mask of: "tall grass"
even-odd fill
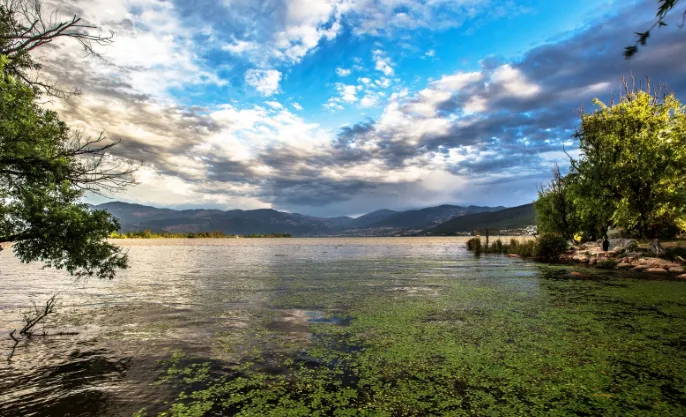
[[[467,240],[467,249],[478,255],[482,253],[492,253],[515,254],[524,257],[536,257],[548,260],[553,260],[568,249],[568,245],[564,238],[554,235],[542,235],[537,239],[533,239],[522,241],[515,239],[511,239],[508,245],[500,239],[496,239],[492,244],[483,243],[478,237]]]

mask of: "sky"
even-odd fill
[[[674,92],[686,92],[686,29],[675,28],[680,12],[667,21],[674,24],[654,32],[645,48],[632,60],[622,58],[623,47],[633,43],[634,33],[649,28],[656,10],[656,1],[442,0],[75,0],[45,0],[43,10],[61,16],[78,15],[104,33],[115,32],[113,44],[95,48],[100,56],[86,56],[77,43],[66,40],[52,43],[35,53],[46,75],[62,87],[76,87],[82,95],[49,103],[71,127],[95,136],[100,132],[121,143],[112,150],[116,157],[144,163],[136,174],[137,186],[110,197],[114,200],[171,208],[274,209],[326,217],[361,214],[384,208],[407,209],[443,204],[514,206],[534,201],[538,188],[550,179],[553,165],[568,166],[568,154],[575,156],[574,134],[580,110],[593,111],[592,98],[608,101],[619,91],[620,76],[650,77],[654,83],[666,83]],[[109,200],[91,194],[85,198],[93,204]]]

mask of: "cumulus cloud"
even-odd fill
[[[351,74],[352,70],[339,67],[337,68],[336,69],[336,74],[341,77],[345,77]]]
[[[375,64],[375,69],[384,73],[385,76],[390,76],[394,74],[394,70],[392,67],[392,63],[390,59],[386,55],[384,51],[378,49],[373,51],[373,57]]]
[[[84,71],[94,82],[116,84],[117,90],[152,96],[158,99],[167,99],[169,89],[195,85],[225,86],[226,81],[218,77],[212,69],[202,63],[192,41],[197,31],[185,25],[170,2],[151,2],[147,0],[94,0],[86,2],[65,2],[54,0],[49,0],[42,6],[45,12],[55,11],[54,19],[69,20],[75,15],[82,17],[86,23],[96,25],[103,33],[116,32],[116,42],[110,46],[98,50],[103,59],[84,60],[83,51],[73,45],[69,40],[58,39],[49,45],[35,50],[37,61],[46,63],[46,70],[57,80],[67,85],[76,85],[83,87],[84,79],[74,76],[75,72]],[[134,10],[146,10],[137,14]]]
[[[251,69],[246,72],[245,76],[245,80],[247,84],[253,87],[264,96],[271,96],[279,91],[279,85],[282,75],[280,71],[276,70],[259,70]]]
[[[173,2],[183,15],[197,18],[221,44],[224,51],[246,58],[254,64],[262,66],[276,62],[297,63],[309,53],[317,48],[320,42],[332,40],[339,36],[347,25],[357,35],[388,36],[397,32],[421,29],[438,30],[461,26],[464,22],[495,18],[522,13],[523,9],[510,3],[495,6],[487,2],[472,0],[434,0],[430,1],[416,0],[396,0],[388,1],[366,0],[283,0],[275,2],[262,3],[251,0],[237,0],[218,2],[211,0],[198,0],[191,2],[177,0]]]
[[[335,95],[327,104],[333,108],[381,106],[374,119],[364,119],[333,132],[289,110],[303,108],[291,99],[217,104],[198,106],[180,105],[167,92],[177,86],[213,86],[225,82],[205,66],[192,41],[196,36],[221,37],[213,27],[183,25],[178,16],[192,19],[204,5],[217,12],[216,2],[198,0],[193,11],[183,1],[148,4],[148,0],[73,2],[65,11],[102,17],[98,23],[115,29],[132,55],[113,49],[104,52],[105,61],[83,60],[76,48],[45,49],[40,61],[61,84],[83,87],[84,95],[53,105],[70,125],[94,133],[102,131],[123,143],[113,149],[119,157],[146,161],[139,177],[143,184],[123,197],[147,204],[254,208],[267,207],[327,215],[358,213],[384,207],[419,206],[449,201],[488,204],[520,204],[535,197],[536,186],[547,179],[553,163],[566,161],[561,146],[569,143],[577,123],[576,109],[596,96],[609,97],[621,74],[651,75],[656,82],[668,82],[673,91],[686,91],[685,30],[660,31],[637,57],[627,62],[621,56],[622,47],[633,40],[625,27],[639,15],[649,17],[652,4],[643,4],[572,37],[532,49],[515,62],[483,61],[480,70],[468,71],[455,70],[413,91],[391,82],[397,67],[380,48],[372,52],[375,68],[355,83],[335,83]],[[253,55],[252,41],[268,33],[272,52],[288,62],[315,48],[314,41],[338,32],[335,22],[356,18],[358,33],[380,32],[399,23],[421,26],[425,7],[453,8],[458,2],[437,1],[391,10],[384,7],[392,2],[349,2],[324,1],[315,5],[296,1],[271,4],[273,19],[284,24],[272,26],[257,21],[239,27],[222,44],[228,53]],[[278,67],[254,65],[239,77],[267,98],[279,92],[282,74]],[[235,0],[233,9],[211,15],[219,19],[236,12],[261,8],[256,2]],[[358,16],[363,6],[379,14]],[[146,14],[131,10],[153,10]]]

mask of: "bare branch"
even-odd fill
[[[9,58],[6,67],[8,72],[38,91],[42,91],[50,95],[66,96],[77,94],[78,91],[68,92],[55,88],[55,86],[30,77],[26,75],[27,71],[38,69],[40,65],[33,61],[29,53],[35,49],[49,43],[58,38],[67,38],[76,40],[83,48],[87,55],[100,56],[93,47],[97,45],[102,46],[112,44],[114,35],[111,31],[109,35],[101,35],[96,26],[83,22],[80,17],[74,16],[66,20],[59,20],[56,13],[51,14],[45,19],[43,15],[40,0],[0,0],[0,54]]]
[[[34,305],[34,312],[27,313],[24,317],[25,325],[20,331],[21,335],[31,337],[33,327],[50,314],[54,312],[54,306],[55,308],[57,294],[55,294],[47,301],[45,306],[41,311]]]

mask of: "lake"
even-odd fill
[[[627,272],[588,270],[570,266],[541,264],[495,255],[476,257],[465,250],[465,238],[295,238],[281,239],[116,240],[129,252],[131,267],[111,281],[74,282],[66,274],[19,263],[7,249],[0,253],[0,328],[5,355],[13,343],[6,335],[21,324],[22,312],[59,292],[57,313],[36,333],[47,333],[19,345],[10,363],[0,360],[0,416],[65,416],[195,415],[476,416],[568,415],[667,416],[686,415],[686,282],[663,279],[645,279]],[[581,280],[568,274],[576,268],[592,277]]]

